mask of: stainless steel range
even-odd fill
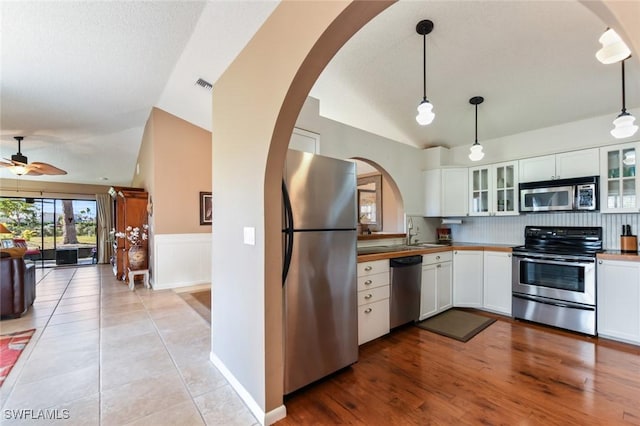
[[[513,249],[512,298],[512,317],[532,321],[591,335],[596,335],[596,254],[602,250],[602,227],[544,227],[526,226],[525,231],[525,245]]]

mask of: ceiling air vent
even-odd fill
[[[201,78],[199,78],[196,82],[195,84],[204,88],[209,91],[213,90],[212,89],[212,84],[205,80]]]

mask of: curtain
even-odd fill
[[[110,259],[113,253],[112,242],[110,231],[113,221],[113,204],[111,196],[108,194],[96,194],[96,198],[98,218],[98,252],[97,263],[101,264],[106,263],[110,263]]]

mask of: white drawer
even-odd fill
[[[367,290],[358,292],[358,306],[371,303],[376,302],[380,300],[389,298],[390,294],[389,286],[385,284],[385,286],[374,288]]]
[[[442,252],[427,254],[423,254],[423,259],[422,264],[425,265],[439,263],[448,261],[452,261],[452,251],[445,251],[447,252]]]
[[[390,275],[388,271],[380,273],[376,274],[370,275],[361,276],[363,277],[358,276],[357,281],[357,287],[358,291],[361,291],[383,286],[388,286],[390,282]]]
[[[389,307],[389,299],[383,299],[383,300],[358,307],[358,341],[360,345],[390,332]]]
[[[357,266],[357,277],[368,275],[377,274],[383,272],[389,272],[389,260],[386,259],[382,260],[359,263]]]

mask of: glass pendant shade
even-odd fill
[[[631,53],[630,49],[628,47],[616,32],[612,29],[608,29],[599,39],[599,41],[603,47],[596,53],[596,57],[602,64],[611,64],[625,59],[629,57]]]
[[[611,130],[610,134],[617,139],[621,139],[629,137],[634,135],[638,131],[638,126],[633,124],[636,118],[627,112],[622,112],[613,122],[615,127]]]
[[[418,105],[417,109],[418,113],[416,117],[416,121],[421,125],[425,126],[430,124],[434,120],[435,116],[432,110],[433,106],[429,101],[425,99]]]
[[[470,148],[470,152],[469,156],[468,156],[471,161],[480,161],[484,156],[483,148],[480,144],[476,142]]]

